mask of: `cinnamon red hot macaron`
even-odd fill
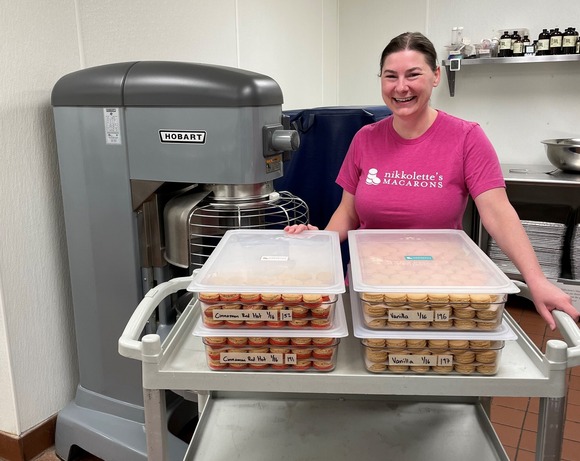
[[[301,360],[308,359],[313,355],[313,350],[309,347],[298,347],[291,350],[292,353],[295,354],[297,360]]]
[[[287,322],[283,321],[268,321],[267,320],[266,325],[268,328],[281,328],[285,327]]]
[[[290,344],[290,338],[286,337],[270,337],[269,339],[269,343],[273,345],[281,346]]]
[[[219,300],[219,293],[205,292],[200,292],[198,296],[200,301],[206,302],[207,303],[218,302]]]
[[[270,338],[266,337],[249,337],[248,340],[248,345],[255,346],[261,346],[269,344]]]
[[[335,342],[335,338],[329,337],[314,337],[316,338],[312,338],[312,344],[318,346],[324,346],[333,345]]]
[[[292,369],[298,371],[304,371],[310,369],[312,364],[311,360],[297,360],[297,361],[293,366],[292,364]]]
[[[307,306],[311,308],[317,307],[321,305],[322,301],[322,295],[320,294],[303,294],[303,303]]]
[[[238,362],[233,362],[229,364],[230,369],[238,369],[236,370],[244,369],[248,368],[248,363]]]
[[[296,293],[282,293],[282,301],[285,305],[289,306],[298,304],[302,302],[302,294]]]
[[[292,320],[288,322],[290,327],[293,328],[304,328],[308,326],[310,322],[309,320],[305,319],[292,319]]]
[[[258,293],[241,293],[239,296],[239,300],[244,303],[256,303],[260,301],[260,294]]]
[[[228,345],[237,346],[243,346],[248,344],[248,338],[246,337],[227,337],[227,343]]]
[[[330,306],[320,306],[322,307],[312,308],[311,313],[312,317],[320,319],[325,319],[329,318],[330,314]]]
[[[216,337],[209,336],[207,336],[203,338],[203,342],[207,345],[216,346],[222,346],[227,344],[227,339],[226,337],[222,337],[214,336]]]
[[[265,304],[274,304],[280,302],[282,298],[282,295],[278,293],[263,293],[259,296],[261,297],[261,302]]]
[[[308,337],[294,337],[290,339],[291,344],[293,345],[306,346],[311,344],[312,342],[312,338]]]
[[[208,359],[208,365],[210,369],[215,370],[220,370],[228,368],[228,364],[226,363],[222,363],[218,360],[216,360]]]
[[[248,364],[248,368],[255,369],[265,369],[269,367],[270,365],[266,363],[264,363],[252,362]]]
[[[238,301],[240,297],[240,293],[220,293],[219,295],[220,301],[229,302],[231,302]]]
[[[317,348],[313,349],[312,354],[313,357],[317,359],[324,360],[330,360],[334,352],[334,348],[330,347],[328,348]]]
[[[315,318],[317,319],[313,319],[310,321],[310,325],[314,328],[323,329],[330,328],[331,324],[330,320],[326,319],[321,319]]]
[[[333,362],[329,361],[321,360],[315,360],[313,363],[314,368],[319,371],[328,371],[333,370],[334,366]]]
[[[309,309],[305,307],[300,305],[296,305],[291,307],[292,314],[292,318],[295,319],[302,319],[307,317],[309,312]]]
[[[205,316],[204,315],[203,320],[204,325],[210,328],[216,328],[221,327],[224,325],[224,321],[220,320],[214,320],[214,319],[210,317]]]

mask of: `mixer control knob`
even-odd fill
[[[298,132],[294,130],[277,130],[272,133],[271,146],[274,150],[283,151],[294,151],[298,149],[300,145],[300,138]]]
[[[300,145],[300,140],[299,133],[294,130],[289,130],[283,129],[283,126],[279,124],[274,124],[270,125],[263,126],[263,139],[264,157],[267,157],[279,154],[283,152],[294,151],[298,149]]]

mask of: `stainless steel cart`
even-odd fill
[[[119,341],[119,351],[123,356],[142,361],[148,460],[167,461],[166,424],[164,389],[197,393],[200,415],[199,422],[184,460],[309,460],[396,459],[400,461],[441,460],[464,460],[471,456],[478,460],[509,460],[489,420],[488,413],[490,398],[494,396],[540,397],[536,453],[536,461],[556,461],[560,459],[565,411],[567,368],[580,364],[580,330],[569,316],[561,312],[554,312],[559,328],[567,342],[549,340],[545,356],[507,313],[505,319],[518,336],[517,341],[508,341],[503,351],[499,371],[495,376],[423,375],[377,375],[367,372],[364,366],[360,342],[353,336],[344,339],[339,346],[337,366],[331,373],[255,372],[217,372],[208,370],[202,338],[193,336],[192,331],[200,310],[195,302],[190,303],[164,341],[154,334],[138,339],[147,321],[163,299],[189,285],[191,277],[182,277],[162,284],[150,291],[136,309]],[[347,293],[341,300],[348,312],[351,302]]]

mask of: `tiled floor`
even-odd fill
[[[522,398],[494,398],[492,402],[491,417],[494,426],[509,456],[511,461],[533,461],[535,454],[536,430],[539,402],[539,398]],[[562,461],[580,461],[580,367],[569,370],[568,398],[563,446]],[[507,309],[514,318],[523,328],[531,339],[544,351],[547,340],[554,338],[561,338],[558,332],[552,332],[536,312],[531,302],[521,298],[510,298],[507,304]],[[33,461],[56,461],[60,459],[50,450]],[[95,457],[87,456],[74,461],[103,461]]]

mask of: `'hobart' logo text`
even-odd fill
[[[205,143],[207,134],[206,131],[197,130],[195,131],[185,131],[163,130],[159,130],[160,141],[163,143],[186,143],[203,144]]]

